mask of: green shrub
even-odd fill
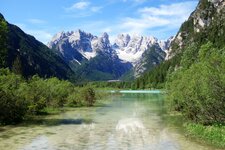
[[[1,55],[0,60],[0,67],[5,67],[7,63],[6,61],[7,57],[7,36],[8,30],[7,23],[4,19],[0,17],[0,57]]]
[[[85,106],[85,103],[84,98],[81,97],[81,94],[78,93],[78,91],[75,91],[69,95],[67,99],[68,100],[67,104],[68,102],[68,106],[73,107]]]
[[[95,92],[93,88],[87,87],[85,89],[84,87],[81,91],[81,97],[84,98],[85,103],[86,101],[87,106],[93,106],[95,102],[96,98],[95,96]]]
[[[181,68],[175,72],[171,75],[167,84],[168,93],[168,97],[171,101],[174,109],[180,111],[188,118],[196,122],[204,124],[221,123],[225,123],[225,78],[224,73],[225,75],[225,49],[218,50],[211,47],[211,44],[207,44],[202,47],[199,52],[198,59],[195,64],[191,65],[189,69]]]
[[[41,113],[48,108],[57,108],[62,107],[66,104],[69,106],[93,106],[96,100],[95,92],[93,88],[87,87],[81,88],[77,88],[71,83],[67,81],[60,80],[56,78],[43,79],[37,76],[33,76],[30,80],[25,80],[19,75],[17,75],[11,72],[7,69],[0,69],[0,124],[7,124],[16,123],[22,121],[26,115],[36,115]]]
[[[21,97],[17,96],[12,93],[3,91],[4,90],[0,90],[0,124],[12,124],[17,123],[23,120],[27,112],[27,104],[25,100]]]

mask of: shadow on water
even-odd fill
[[[31,121],[27,121],[24,125],[24,126],[35,125],[53,126],[66,125],[74,125],[89,124],[94,123],[92,119],[87,119],[80,118],[76,119],[36,119]]]
[[[0,132],[2,132],[6,130],[6,129],[0,127]]]

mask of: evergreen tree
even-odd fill
[[[22,65],[21,61],[19,56],[17,56],[14,61],[12,65],[12,72],[16,74],[21,74],[22,75],[23,74]]]
[[[7,24],[3,17],[1,15],[0,18],[0,57],[1,55],[0,60],[0,68],[5,67],[6,65],[7,49]]]

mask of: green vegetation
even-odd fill
[[[118,79],[119,77],[128,71],[129,71],[132,66],[128,63],[125,64],[125,63],[120,62],[119,58],[115,57],[112,57],[111,54],[100,52],[102,51],[99,51],[97,56],[93,58],[92,58],[88,61],[84,62],[76,68],[74,70],[76,73],[76,83],[83,83],[91,81],[97,81]]]
[[[219,49],[214,47],[213,43],[208,43],[200,48],[197,55],[193,52],[196,52],[196,47],[192,46],[187,49],[182,57],[181,62],[181,67],[172,73],[168,75],[167,85],[168,95],[168,99],[171,103],[171,108],[182,113],[185,118],[192,121],[192,123],[185,126],[187,131],[190,136],[199,138],[212,144],[221,147],[225,147],[225,130],[224,126],[225,122],[225,60],[225,48]]]
[[[134,81],[132,88],[133,89],[159,89],[164,88],[164,83],[166,82],[167,76],[169,73],[173,71],[175,67],[179,65],[180,59],[180,55],[177,55],[171,59],[164,62],[152,69],[150,72],[146,73],[142,76]]]
[[[96,100],[96,97],[95,92],[92,88],[88,87],[83,87],[85,88],[77,88],[75,93],[74,91],[74,93],[69,95],[68,98],[68,106],[78,107],[79,106],[93,106]]]
[[[83,85],[88,86],[89,86],[101,89],[135,89],[133,88],[132,87],[133,83],[132,82],[128,82],[122,81],[114,82],[100,81],[102,82],[98,81],[100,82],[90,82],[86,84]]]
[[[50,49],[45,45],[37,40],[32,36],[25,33],[18,27],[7,22],[1,14],[0,15],[0,68],[4,68],[7,67],[15,73],[23,75],[24,78],[29,78],[36,74],[44,78],[53,76],[62,79],[70,79],[72,82],[74,79],[74,72],[70,68],[54,50]]]
[[[175,39],[171,44],[172,54],[173,58],[164,62],[157,66],[152,70],[146,73],[135,81],[135,88],[141,88],[139,89],[148,88],[164,88],[166,83],[168,74],[174,71],[180,67],[188,67],[195,63],[197,59],[199,51],[201,47],[209,42],[213,43],[213,47],[217,49],[222,49],[225,45],[225,35],[224,31],[225,27],[224,14],[224,10],[220,12],[217,12],[212,3],[207,0],[201,0],[199,4],[199,9],[192,13],[188,20],[183,23],[178,33],[182,40],[182,41]],[[203,28],[201,27],[195,26],[194,21],[198,15],[203,19],[208,21],[211,23],[207,27]],[[196,32],[194,29],[199,28],[201,32]],[[213,21],[210,21],[213,17]],[[179,45],[182,43],[182,46]]]
[[[187,130],[191,137],[193,137],[209,142],[207,143],[212,143],[212,144],[217,146],[223,148],[225,147],[225,126],[219,125],[210,126],[206,126],[199,124],[195,124],[191,123],[185,125],[185,129]]]
[[[0,67],[4,67],[6,64],[6,63],[5,60],[6,62],[7,51],[6,47],[7,43],[7,31],[8,33],[7,24],[5,20],[4,20],[3,16],[0,15],[0,57],[1,55],[0,60]]]
[[[179,69],[170,75],[167,86],[168,92],[168,99],[171,100],[173,106],[175,110],[180,111],[188,118],[198,123],[207,124],[205,125],[216,123],[225,123],[225,87],[225,49],[217,49],[213,48],[212,44],[210,43],[203,46],[202,46],[198,54],[198,59],[195,60],[195,63],[190,66],[189,67],[189,63],[185,64],[183,60],[182,62],[184,67]],[[189,56],[184,55],[183,58],[187,58]]]
[[[28,116],[41,114],[44,110],[48,110],[50,108],[61,108],[64,106],[93,106],[96,101],[96,95],[94,90],[90,87],[79,87],[81,88],[76,87],[71,83],[67,81],[60,80],[56,78],[52,78],[44,79],[37,76],[34,76],[28,80],[23,79],[22,76],[14,74],[7,69],[0,69],[0,100],[1,98],[0,105],[0,124],[12,124],[20,122]]]

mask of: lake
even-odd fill
[[[212,147],[199,143],[191,139],[185,138],[181,125],[183,120],[178,118],[164,119],[168,117],[165,110],[165,95],[159,91],[121,91],[121,93],[117,92],[111,95],[102,107],[78,108],[56,115],[47,116],[35,124],[28,125],[8,126],[0,129],[0,149],[3,150],[79,150],[209,150],[213,149]]]

